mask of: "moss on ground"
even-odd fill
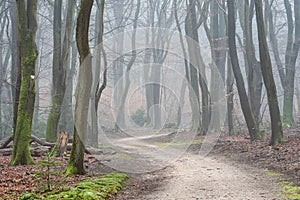
[[[284,198],[282,199],[295,200],[299,200],[300,198],[300,186],[297,186],[290,182],[285,180],[283,180],[279,183],[281,184],[282,192],[277,196]],[[275,177],[279,177],[283,175],[282,174],[267,170],[264,172],[269,176]]]
[[[108,196],[116,193],[123,188],[123,182],[129,177],[125,174],[116,173],[106,174],[103,178],[99,178],[90,180],[86,180],[77,184],[72,188],[70,190],[59,192],[52,191],[42,194],[30,193],[26,193],[20,196],[18,200],[36,200],[40,199],[47,200],[60,200],[58,199],[71,200],[75,199],[78,200],[105,200]]]
[[[152,143],[155,145],[159,147],[174,147],[181,146],[190,145],[194,144],[192,145],[198,145],[196,144],[201,145],[202,143],[202,141],[196,140],[192,141],[186,141],[182,142],[178,141],[166,142],[158,142]]]
[[[293,185],[291,182],[286,181],[282,181],[281,183],[282,187],[282,193],[278,196],[285,198],[283,199],[298,200],[300,199],[300,186]]]

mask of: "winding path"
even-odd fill
[[[168,182],[152,193],[139,198],[137,199],[152,200],[198,200],[202,199],[209,200],[215,200],[219,199],[226,200],[232,199],[233,200],[266,200],[281,199],[275,196],[280,193],[280,187],[272,177],[269,177],[261,170],[244,165],[230,163],[219,157],[215,158],[209,157],[202,158],[197,155],[188,154],[174,163],[174,168],[170,171]]]
[[[170,137],[170,134],[160,135],[148,133],[150,135],[137,135],[133,137],[129,137],[115,138],[111,140],[113,144],[119,147],[117,155],[111,161],[111,166],[124,170],[139,171],[143,173],[150,169],[155,169],[155,167],[162,168],[167,164],[171,166],[167,171],[167,179],[161,185],[153,191],[150,191],[144,195],[134,198],[141,200],[198,200],[202,199],[209,200],[215,200],[219,199],[224,200],[268,200],[281,199],[276,196],[280,193],[280,187],[274,177],[267,176],[263,169],[254,168],[244,164],[230,162],[223,157],[213,156],[202,157],[199,155],[183,152],[184,148],[181,148],[180,143],[161,142],[166,137]],[[180,153],[184,153],[181,157],[177,156],[175,160],[167,160],[171,157]],[[170,148],[164,148],[163,144]]]

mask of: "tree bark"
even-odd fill
[[[260,133],[255,121],[246,92],[243,77],[240,68],[237,54],[235,38],[236,27],[235,26],[235,1],[233,0],[228,0],[228,35],[229,49],[232,66],[237,85],[238,92],[240,99],[242,110],[247,126],[251,140],[255,140],[260,138]]]
[[[283,141],[283,136],[281,119],[278,104],[276,87],[273,76],[271,60],[270,57],[266,39],[264,22],[263,15],[262,0],[255,0],[256,16],[257,26],[258,32],[259,48],[261,64],[262,73],[267,93],[269,109],[271,120],[272,133],[270,145],[275,145]]]
[[[20,50],[19,54],[21,62],[20,62],[22,78],[19,101],[18,110],[17,124],[14,136],[13,153],[10,165],[22,165],[33,164],[34,162],[30,154],[29,147],[34,106],[35,96],[35,69],[36,59],[38,54],[36,45],[35,41],[36,37],[37,23],[36,19],[37,9],[37,0],[28,0],[26,5],[24,1],[17,0],[18,20],[18,40],[20,45],[19,50]]]
[[[120,102],[118,110],[116,120],[117,118],[115,127],[116,127],[118,131],[121,127],[122,128],[126,127],[125,118],[124,120],[125,107],[125,103],[129,89],[130,85],[130,76],[129,78],[131,68],[133,65],[136,58],[136,44],[135,46],[136,40],[136,33],[137,25],[140,9],[140,0],[138,0],[137,4],[136,9],[133,26],[133,31],[131,40],[133,41],[131,42],[132,48],[132,54],[131,58],[128,63],[126,67],[125,75],[124,86],[123,92],[120,98]],[[121,124],[117,124],[120,122],[122,122]]]
[[[91,0],[81,0],[80,10],[77,18],[76,37],[77,46],[80,58],[79,77],[78,81],[77,90],[75,110],[75,119],[74,134],[71,153],[69,161],[65,171],[66,175],[73,174],[84,174],[85,172],[83,163],[84,157],[85,141],[87,133],[87,123],[89,103],[91,91],[92,81],[92,60],[90,51],[88,38],[90,17],[93,1]]]
[[[54,19],[53,38],[54,42],[53,61],[52,75],[53,85],[53,93],[50,112],[48,118],[46,132],[46,140],[52,142],[56,141],[59,122],[61,115],[63,102],[65,94],[66,88],[66,83],[67,69],[69,64],[70,54],[70,44],[72,36],[73,31],[73,27],[72,23],[74,15],[75,3],[73,0],[68,0],[68,6],[66,20],[66,26],[63,41],[61,44],[62,38],[62,0],[56,0],[54,4]]]

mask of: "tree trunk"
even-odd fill
[[[125,111],[125,103],[129,89],[130,85],[130,76],[129,78],[131,68],[133,65],[136,58],[136,44],[135,46],[136,40],[136,33],[137,25],[140,9],[140,0],[138,0],[135,15],[133,26],[133,31],[131,40],[132,51],[133,49],[131,58],[128,63],[126,69],[125,74],[124,87],[122,95],[121,95],[119,107],[117,114],[116,121],[116,127],[119,131],[120,128],[124,128],[126,126],[125,121],[124,115]],[[121,124],[118,123],[122,122],[121,123]]]
[[[200,72],[200,69],[197,69],[193,64],[189,63],[189,75],[190,79],[189,96],[191,106],[192,114],[192,130],[198,131],[200,132],[202,124],[201,125],[200,104],[199,83],[201,82],[202,84],[202,80],[198,80],[204,77],[203,75],[205,74],[205,68],[201,69],[202,71]],[[199,42],[198,33],[197,34],[196,24],[195,1],[191,1],[191,2],[187,4],[188,11],[187,15],[185,19],[185,27],[186,35],[192,39],[197,42]],[[197,61],[197,57],[200,56],[200,49],[196,47],[192,44],[189,44],[189,41],[187,41],[188,45],[188,53],[191,60]],[[202,96],[207,94],[202,93]],[[201,76],[200,74],[202,72],[204,72]],[[199,73],[200,77],[198,78]]]
[[[72,109],[73,102],[72,98],[73,92],[73,80],[75,73],[77,61],[77,49],[75,41],[72,45],[72,52],[71,65],[68,69],[67,72],[66,85],[66,89],[65,93],[64,100],[62,107],[63,112],[62,113],[59,128],[61,130],[65,130],[69,133],[73,135],[74,128],[74,124],[73,107]]]
[[[260,57],[261,63],[261,67],[268,98],[269,112],[270,112],[272,131],[272,135],[270,144],[275,145],[283,141],[283,136],[281,119],[278,104],[277,96],[276,87],[273,76],[271,60],[270,59],[269,50],[267,44],[265,32],[264,21],[263,17],[262,0],[255,0],[256,15],[257,23],[258,34],[259,46]]]
[[[11,26],[11,51],[12,55],[11,56],[12,60],[11,65],[11,82],[12,86],[11,93],[12,91],[13,109],[13,133],[15,133],[16,126],[17,120],[20,91],[21,77],[21,68],[20,70],[21,65],[20,56],[18,55],[19,51],[19,49],[20,43],[19,45],[20,40],[18,40],[18,25],[17,6],[16,1],[12,1],[11,4],[10,8]]]
[[[62,35],[62,0],[55,0],[54,5],[54,9],[53,36],[53,41],[54,45],[53,54],[52,78],[52,84],[53,91],[52,96],[51,107],[47,122],[46,133],[46,140],[49,142],[55,142],[57,138],[57,130],[60,116],[61,112],[61,107],[63,99],[65,87],[64,81],[65,77],[65,72],[62,65],[61,53],[62,51],[61,47]]]
[[[100,0],[100,7],[97,8],[96,15],[96,22],[95,35],[97,35],[97,39],[95,41],[95,46],[96,46],[94,59],[93,68],[93,81],[91,91],[91,96],[95,98],[91,98],[90,103],[90,111],[89,116],[90,114],[91,125],[90,129],[88,133],[88,143],[92,146],[97,148],[98,146],[98,113],[97,115],[98,110],[99,98],[97,98],[97,93],[99,89],[100,79],[99,75],[101,70],[101,55],[103,44],[103,26],[104,4],[104,0]],[[106,71],[105,73],[104,71],[104,77],[105,75]],[[105,67],[102,69],[105,70]]]
[[[295,24],[295,35],[293,38],[294,28],[292,16],[292,11],[290,2],[287,0],[284,1],[285,4],[288,23],[288,34],[285,60],[286,70],[286,78],[284,87],[284,91],[283,114],[283,122],[284,126],[290,127],[295,125],[293,113],[294,86],[295,78],[295,67],[300,45],[300,26],[299,17],[300,19],[299,13],[300,5],[299,1],[295,0],[294,2]],[[293,40],[294,37],[294,42]]]
[[[52,78],[53,80],[53,94],[52,98],[51,109],[48,118],[46,132],[46,137],[47,141],[55,142],[57,135],[57,131],[62,110],[63,100],[65,95],[66,87],[66,83],[67,69],[69,68],[70,50],[70,45],[73,31],[73,27],[72,23],[74,15],[75,6],[75,2],[71,0],[68,1],[68,6],[66,20],[66,27],[63,40],[63,44],[61,44],[62,36],[62,29],[61,25],[62,21],[62,1],[56,0],[54,4],[54,44]]]
[[[18,29],[18,39],[20,46],[20,50],[19,54],[21,61],[21,70],[22,78],[19,102],[18,111],[17,124],[14,136],[13,153],[10,165],[22,165],[33,164],[34,162],[30,154],[29,147],[29,143],[31,134],[31,130],[34,107],[35,95],[35,69],[36,59],[38,54],[36,45],[35,41],[36,37],[37,23],[36,19],[37,5],[37,0],[28,0],[26,5],[24,1],[18,0],[17,3],[18,16],[19,20]]]
[[[73,174],[84,174],[85,172],[83,163],[84,157],[85,141],[87,133],[87,124],[89,103],[91,91],[92,81],[92,58],[90,52],[88,37],[90,17],[93,1],[89,0],[81,0],[80,10],[77,18],[76,37],[77,46],[80,57],[79,77],[78,80],[76,100],[75,113],[75,119],[74,134],[71,153],[69,161],[65,171],[66,175]]]
[[[228,128],[229,134],[230,136],[234,135],[233,115],[234,107],[233,97],[234,97],[233,89],[234,79],[233,74],[232,67],[229,55],[228,57],[227,66],[227,78],[226,82],[227,88],[227,114]]]
[[[254,118],[246,92],[243,77],[240,68],[237,54],[235,38],[235,29],[236,31],[235,22],[235,1],[233,0],[228,0],[228,33],[229,49],[231,60],[233,70],[237,85],[238,93],[239,94],[242,111],[245,118],[251,140],[255,140],[260,138],[260,133]]]

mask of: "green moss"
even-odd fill
[[[198,145],[202,144],[202,141],[196,140],[192,141],[180,142],[179,141],[175,142],[156,142],[153,144],[159,147],[165,147],[172,146],[170,147],[182,146],[194,144],[200,144]]]
[[[296,186],[291,183],[292,182],[285,181],[281,181],[282,189],[282,194],[281,192],[278,196],[282,197],[286,199],[295,200],[299,200],[300,198],[300,186]]]
[[[273,177],[277,177],[282,176],[280,175],[282,174],[278,173],[272,171],[266,170],[265,173],[269,176]]]
[[[75,199],[82,200],[101,200],[107,198],[109,194],[116,194],[119,190],[123,189],[123,182],[129,177],[125,174],[116,173],[112,173],[104,176],[105,177],[89,180],[84,181],[75,185],[75,187],[67,191],[59,192],[55,193],[53,192],[48,192],[44,194],[39,195],[34,193],[26,193],[19,197],[19,200],[43,199],[48,200],[57,200],[62,199],[66,200],[70,199],[71,200]]]
[[[132,160],[134,159],[130,156],[126,154],[124,154],[118,153],[114,155],[114,157],[125,160]]]
[[[299,200],[300,198],[300,186],[298,186],[292,185],[294,184],[290,182],[285,180],[283,180],[279,183],[281,184],[282,192],[277,196],[282,197],[285,199],[295,200]],[[283,175],[282,174],[274,172],[267,170],[264,172],[269,176],[275,177],[279,177]]]

